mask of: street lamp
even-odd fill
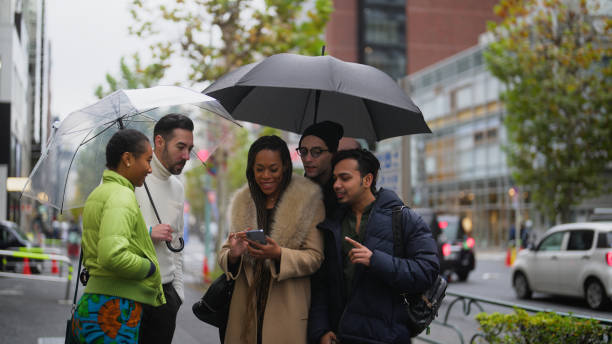
[[[520,234],[521,229],[520,228],[520,193],[518,187],[514,186],[509,189],[508,193],[512,200],[513,207],[515,210],[515,236],[516,254],[518,255],[519,250],[521,245]]]
[[[516,195],[516,192],[515,187],[511,187],[508,191],[509,196],[512,198]]]

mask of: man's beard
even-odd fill
[[[164,149],[162,153],[162,160],[166,162],[168,166],[167,168],[170,173],[174,175],[179,175],[184,167],[186,162],[187,161],[182,159],[174,164],[170,164],[170,160],[168,152],[167,147],[164,147]]]
[[[172,167],[169,171],[171,172],[171,174],[177,175],[181,174],[182,171],[185,165],[183,164],[186,163],[186,161],[185,160],[181,160],[181,161],[174,165]],[[182,166],[179,165],[181,165],[182,163]]]

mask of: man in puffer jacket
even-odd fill
[[[419,216],[411,210],[403,212],[403,235],[406,255],[410,258],[398,258],[393,256],[392,210],[403,203],[393,191],[382,189],[375,193],[375,183],[380,164],[371,152],[360,149],[339,152],[332,161],[334,183],[333,187],[341,207],[336,213],[318,226],[325,238],[325,259],[323,265],[312,281],[312,298],[308,329],[309,341],[322,344],[341,343],[410,343],[411,333],[405,325],[407,316],[399,294],[403,292],[423,292],[434,283],[439,271],[439,263],[436,253],[436,245],[429,228]]]

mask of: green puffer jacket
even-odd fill
[[[158,262],[156,256],[155,250],[136,200],[134,192],[134,187],[128,179],[111,170],[105,170],[103,176],[103,183],[92,192],[87,199],[83,214],[83,263],[91,275],[84,292],[116,296],[155,306],[166,303],[162,288]],[[155,273],[147,278],[150,267],[150,261],[154,263],[156,267]]]

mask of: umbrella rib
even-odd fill
[[[154,107],[147,110],[140,112],[134,112],[134,113],[130,115],[131,114],[126,114],[126,117],[132,117],[138,115],[142,115],[148,112],[158,109],[160,107]],[[153,118],[149,116],[146,117],[153,119]]]
[[[304,123],[306,116],[306,111],[309,103],[310,97],[313,91],[312,89],[309,89],[307,94],[302,113],[301,120],[299,128],[301,129],[300,132],[301,134],[304,130]]]
[[[143,116],[143,117],[148,119],[153,122],[156,122],[155,118],[154,118],[151,116],[145,115],[145,113],[158,109],[160,107],[156,107],[140,112],[135,112],[131,114],[127,114],[123,117],[125,118],[129,118],[139,116]],[[146,122],[144,121],[139,121],[131,120],[134,122]]]
[[[372,119],[372,116],[367,116],[367,117],[369,120],[370,127],[373,129],[374,139],[374,141],[378,141],[378,135],[376,129],[376,128]],[[369,111],[371,111],[366,100],[367,99],[361,98],[361,100],[363,104],[367,111],[367,113],[372,113]]]
[[[79,146],[79,147],[88,143],[97,137],[102,134],[113,126],[116,120],[115,120],[109,124],[102,130],[98,133],[92,137],[82,142]],[[94,130],[96,128],[92,128],[90,132]]]
[[[62,196],[62,201],[60,207],[60,213],[63,213],[63,207],[65,196],[67,183],[70,172],[71,167],[80,147],[85,143],[82,142],[86,139],[84,138],[83,140],[76,149],[75,152],[72,157],[69,165],[67,170],[63,193]],[[96,128],[92,128],[89,133],[95,129]],[[108,128],[104,130],[104,131],[108,129]]]
[[[68,135],[77,133],[85,131],[91,130],[91,128],[83,128],[85,129],[80,129],[73,131],[64,133],[63,135]],[[99,125],[96,125],[92,128],[94,129],[97,127],[106,125],[111,124],[111,125],[116,122],[117,122],[117,119],[113,119],[113,120],[106,122],[103,123]],[[140,113],[137,113],[133,115],[124,115],[129,117],[138,115]],[[149,111],[151,110],[146,110]]]
[[[88,131],[92,129],[92,128],[82,128],[84,129],[80,129],[64,133],[62,135],[66,136],[74,134],[79,134],[77,133]],[[98,126],[94,126],[93,128],[94,128]]]

